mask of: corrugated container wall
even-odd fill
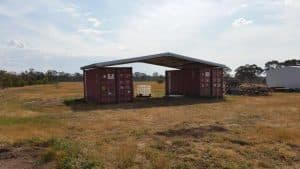
[[[166,71],[166,95],[182,95],[196,97],[223,97],[223,69],[221,68],[202,66],[204,65],[195,65],[188,67],[181,70],[170,71]]]
[[[183,95],[184,93],[183,80],[182,80],[184,75],[182,70],[173,70],[171,71],[166,71],[166,83],[165,81],[166,88],[165,86],[166,91],[166,95]]]
[[[86,101],[99,103],[103,104],[118,103],[125,102],[129,102],[133,100],[133,91],[132,72],[132,68],[94,68],[96,69],[84,70],[84,89],[85,97]]]

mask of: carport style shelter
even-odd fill
[[[139,62],[168,67],[177,69],[179,70],[166,71],[166,96],[177,95],[181,95],[195,97],[223,97],[223,88],[224,84],[223,79],[223,73],[226,66],[222,64],[207,61],[189,57],[172,53],[162,53],[158,54],[145,56],[98,63],[93,64],[81,67],[84,74],[84,94],[86,101],[91,101],[99,103],[116,103],[132,101],[133,99],[133,89],[132,70],[131,68],[109,67],[110,66]]]

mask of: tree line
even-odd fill
[[[71,74],[60,71],[53,70],[49,70],[45,72],[35,71],[34,69],[30,69],[20,73],[10,72],[8,72],[4,70],[0,70],[0,88],[15,87],[20,87],[30,85],[41,84],[56,83],[61,82],[82,81],[82,74],[78,73]]]
[[[294,59],[290,59],[282,62],[280,62],[276,60],[269,61],[265,63],[264,68],[262,67],[260,67],[255,64],[248,64],[241,66],[240,66],[236,69],[235,70],[235,75],[233,76],[230,75],[228,70],[225,76],[225,80],[230,83],[265,83],[265,77],[263,76],[268,70],[273,69],[281,68],[287,66],[300,66],[300,60]]]
[[[133,80],[136,81],[155,81],[159,83],[163,83],[165,79],[165,76],[161,75],[160,76],[158,72],[154,72],[151,77],[151,75],[148,75],[144,73],[139,72],[135,72],[133,75]]]
[[[64,71],[49,70],[45,72],[35,71],[34,69],[30,69],[20,73],[10,72],[4,70],[0,70],[0,88],[15,87],[20,87],[28,85],[43,84],[55,83],[62,82],[69,82],[82,81],[83,77],[82,73],[73,73],[73,74],[62,72]],[[300,60],[294,59],[289,59],[291,60],[286,60],[282,62],[275,60],[270,61],[266,62],[264,68],[260,67],[255,64],[247,64],[239,67],[235,69],[235,73],[232,77],[229,72],[232,70],[227,69],[224,77],[227,84],[253,83],[265,83],[265,78],[263,75],[267,70],[279,68],[287,66],[300,66]],[[138,72],[133,73],[133,81],[156,81],[160,83],[164,82],[165,78],[163,75],[159,75],[156,71],[152,75],[148,75],[144,73]]]
[[[4,70],[0,70],[0,89],[2,88],[15,87],[21,87],[29,85],[44,84],[63,82],[71,82],[82,81],[83,77],[84,76],[80,73],[76,73],[72,74],[63,72],[64,71],[49,70],[45,72],[35,71],[34,69],[30,69],[19,73],[13,72],[9,72]],[[144,73],[139,72],[135,72],[133,75],[133,80],[136,81],[156,81],[160,83],[164,82],[164,76],[160,75],[156,72],[155,71],[152,75],[148,75]]]

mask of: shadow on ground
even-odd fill
[[[93,103],[88,103],[83,99],[76,99],[66,100],[65,99],[64,104],[70,107],[74,112],[81,111],[95,110],[100,109],[98,110],[105,109],[135,109],[144,108],[159,107],[176,106],[187,105],[191,105],[205,103],[211,103],[224,102],[225,100],[226,99],[208,98],[190,98],[186,97],[174,98],[170,98],[165,97],[161,98],[135,98],[133,102],[127,103],[101,105]]]
[[[209,126],[204,126],[192,128],[182,129],[177,129],[158,132],[156,134],[161,136],[172,137],[181,136],[188,137],[201,138],[208,134],[208,133],[215,132],[224,132],[229,131],[225,128],[220,126],[211,125]]]

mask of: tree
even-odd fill
[[[158,77],[159,76],[158,72],[153,72],[152,76],[154,77]]]
[[[235,71],[236,72],[235,77],[237,79],[241,82],[251,83],[256,82],[259,78],[259,77],[264,70],[260,67],[254,64],[250,65],[249,64],[242,66],[238,67]]]
[[[300,60],[292,59],[288,60],[287,60],[282,63],[282,65],[287,66],[300,66]]]
[[[265,70],[274,69],[280,68],[286,66],[300,66],[300,60],[294,59],[288,59],[290,60],[286,60],[282,62],[280,62],[276,60],[269,61],[266,63],[265,64]]]
[[[6,71],[2,70],[0,70],[0,89],[3,88],[4,88],[4,78],[5,80]]]
[[[54,83],[70,81],[81,81],[82,79],[82,74],[78,73],[71,74],[63,72],[58,72],[54,70],[48,70],[46,73],[42,72],[36,71],[33,69],[29,69],[29,71],[25,71],[20,73],[11,72],[3,71],[5,70],[0,70],[0,88],[13,87],[22,87],[20,86],[39,84]]]
[[[269,61],[266,63],[265,64],[265,70],[274,69],[279,68],[283,65],[279,62],[280,61],[275,60]]]

